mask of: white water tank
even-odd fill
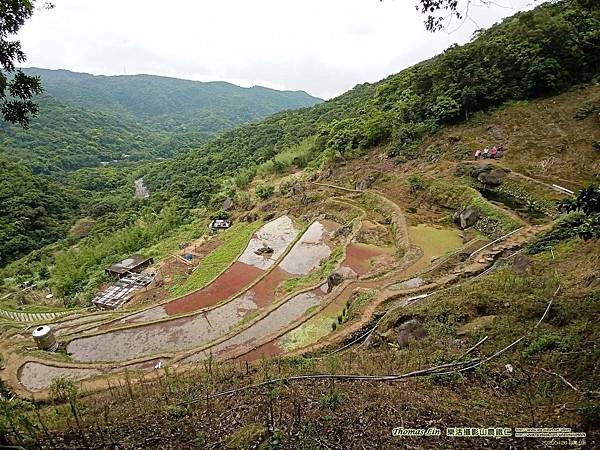
[[[47,351],[55,352],[58,348],[58,343],[51,328],[51,327],[45,325],[36,327],[32,333],[32,336],[35,342],[39,349]]]

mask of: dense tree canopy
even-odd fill
[[[33,76],[29,76],[16,68],[16,64],[24,62],[26,58],[19,41],[11,39],[34,12],[34,0],[5,0],[0,3],[0,108],[5,121],[18,124],[26,128],[29,124],[31,118],[37,114],[38,110],[37,104],[32,100],[33,96],[42,92],[40,78]]]
[[[47,178],[33,175],[29,170],[21,165],[0,157],[0,204],[2,212],[0,216],[0,266],[35,249],[62,238],[68,229],[70,221],[78,207],[80,200],[74,192]]]
[[[469,44],[450,48],[442,54],[374,84],[363,84],[336,98],[309,108],[278,113],[263,120],[221,133],[189,151],[177,151],[193,145],[188,134],[172,134],[173,141],[161,141],[163,130],[145,131],[149,125],[124,116],[117,119],[107,111],[81,112],[83,106],[66,106],[58,101],[40,97],[41,106],[50,105],[51,117],[40,118],[27,134],[8,126],[4,148],[14,147],[20,156],[30,150],[28,164],[43,175],[34,176],[28,168],[3,160],[1,168],[5,175],[0,188],[0,210],[9,212],[0,222],[0,264],[4,264],[30,251],[60,239],[64,248],[80,238],[81,271],[61,260],[64,271],[60,291],[68,295],[75,295],[93,264],[102,264],[122,251],[132,251],[162,238],[163,230],[185,221],[187,209],[215,205],[239,186],[245,186],[265,167],[280,171],[290,164],[317,167],[319,163],[333,156],[353,157],[376,145],[401,158],[417,158],[415,150],[425,136],[436,131],[442,125],[469,119],[473,113],[499,106],[505,101],[533,98],[557,93],[579,83],[586,83],[598,78],[600,71],[600,9],[596,6],[583,8],[578,0],[544,4],[532,11],[518,14],[481,33]],[[29,261],[7,269],[7,276],[32,270],[30,262],[52,253],[46,249],[33,253]],[[133,180],[142,175],[150,190],[150,199],[141,200],[133,198]],[[123,162],[123,152],[140,159],[145,155],[176,155],[170,160]],[[120,163],[106,167],[86,168],[67,173],[57,169],[77,169],[97,162],[101,158],[117,158]],[[153,229],[148,228],[159,216],[161,225]],[[112,251],[110,245],[119,240],[118,251]],[[260,188],[258,196],[268,191]]]

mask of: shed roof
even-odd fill
[[[135,254],[121,261],[110,266],[108,270],[112,272],[121,274],[126,273],[136,268],[152,259],[138,254]]]

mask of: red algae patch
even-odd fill
[[[281,282],[286,280],[292,277],[292,275],[278,267],[275,267],[272,271],[254,286],[253,286],[251,290],[253,296],[253,300],[259,307],[263,307],[271,303],[275,300],[277,288]]]
[[[369,261],[371,258],[390,253],[383,249],[365,244],[355,243],[350,243],[346,249],[346,257],[341,266],[348,266],[360,276],[366,274],[370,269]]]
[[[168,315],[173,315],[185,313],[212,306],[231,297],[260,277],[265,272],[254,266],[237,261],[232,266],[220,275],[217,279],[207,286],[199,291],[194,292],[164,305],[164,309]]]

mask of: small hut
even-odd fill
[[[131,273],[139,273],[145,268],[153,264],[153,258],[135,254],[119,262],[112,265],[106,269],[106,272],[110,277],[120,279]]]

